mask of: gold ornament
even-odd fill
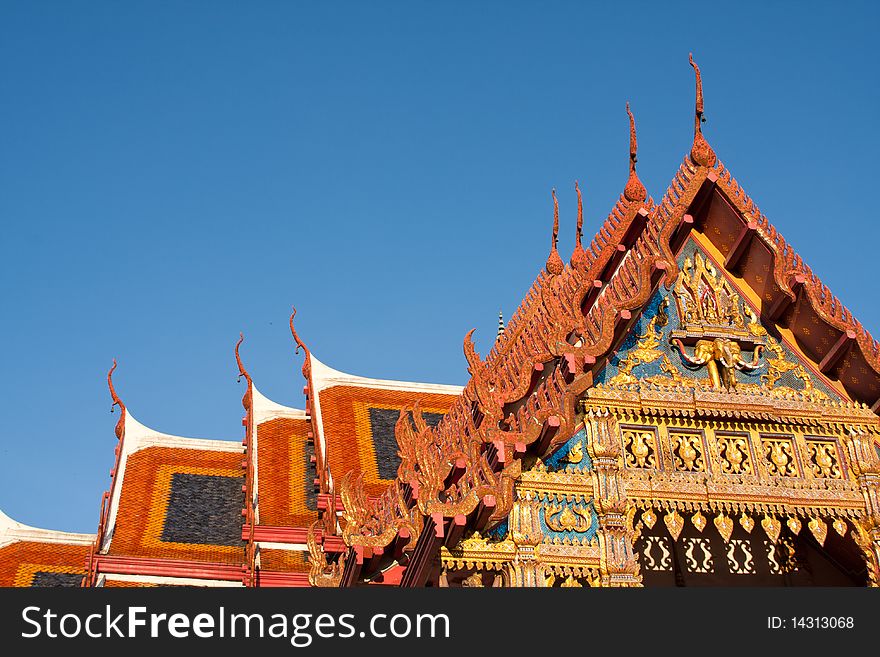
[[[761,522],[761,526],[765,531],[772,544],[773,543],[777,543],[781,530],[781,522],[774,516],[769,516],[765,515]]]
[[[674,541],[676,542],[684,526],[684,520],[680,514],[675,510],[673,510],[665,515],[664,522],[668,530]]]
[[[641,514],[641,519],[645,526],[649,529],[653,528],[657,520],[657,517],[653,510],[649,508]]]
[[[839,518],[834,520],[832,526],[837,533],[842,537],[846,535],[848,527],[846,522]]]
[[[787,526],[793,534],[798,534],[802,527],[801,521],[795,517],[790,517],[787,521]]]
[[[732,519],[724,514],[722,514],[715,517],[714,524],[719,533],[722,537],[726,544],[729,540],[734,528],[734,524]]]
[[[702,532],[706,525],[707,521],[704,515],[698,510],[696,513],[692,515],[691,520],[692,523],[699,532]]]
[[[827,536],[827,524],[818,518],[813,518],[808,523],[808,527],[820,545],[823,546]]]
[[[564,588],[580,588],[584,586],[577,580],[570,573],[567,578],[564,580],[560,586]]]
[[[743,512],[739,519],[740,523],[743,528],[747,533],[751,533],[751,532],[755,525],[755,521],[749,516],[744,512]]]

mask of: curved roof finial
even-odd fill
[[[289,322],[291,333],[297,346],[294,354],[298,354],[301,348],[304,352],[305,356],[302,368],[303,376],[310,382],[310,372],[311,364],[310,351],[303,341],[299,337],[294,325],[294,319],[297,312],[295,306],[292,306],[292,313]]]
[[[570,260],[571,265],[577,270],[582,271],[586,270],[587,266],[587,255],[582,245],[583,225],[583,205],[581,192],[579,188],[578,181],[575,181],[575,188],[577,195],[577,216],[576,239],[575,247]]]
[[[242,376],[245,378],[249,386],[252,384],[252,380],[245,368],[240,357],[239,349],[244,339],[243,335],[240,331],[240,337],[235,346],[234,350],[236,362],[239,369],[238,381],[240,382]]]
[[[118,405],[123,412],[125,411],[125,405],[118,396],[113,385],[112,376],[117,366],[117,362],[114,357],[112,365],[107,375],[108,386],[113,402],[111,406],[111,414],[113,411],[114,407]]]
[[[647,193],[646,189],[638,177],[636,172],[637,152],[637,140],[635,122],[628,102],[626,102],[626,110],[629,118],[630,126],[630,152],[629,177],[624,190],[624,198],[630,201],[637,202],[644,201],[647,197]]]
[[[554,203],[554,218],[552,238],[551,251],[546,264],[546,269],[549,274],[554,275],[560,274],[564,269],[564,265],[558,253],[557,249],[559,225],[559,214],[558,201],[554,188],[552,191],[552,195]]]
[[[295,352],[297,355],[301,348],[307,357],[310,353],[309,350],[303,342],[299,337],[296,331],[294,324],[294,319],[297,312],[295,306],[292,306],[292,313],[289,322],[291,333],[297,345]]]
[[[691,159],[698,165],[706,167],[712,167],[716,160],[716,155],[705,139],[702,134],[701,123],[705,122],[704,113],[704,104],[701,73],[699,67],[694,60],[692,53],[689,56],[689,62],[695,71],[696,85],[695,120],[694,137],[694,141],[691,153]]]
[[[107,378],[109,390],[113,401],[110,411],[113,413],[114,407],[118,405],[121,411],[120,417],[115,426],[115,432],[117,439],[121,440],[124,434],[125,423],[127,414],[126,407],[117,394],[113,385],[112,376],[117,366],[117,362],[114,357],[113,363],[108,373]]]

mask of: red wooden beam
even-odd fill
[[[477,508],[475,513],[475,517],[473,523],[474,528],[478,531],[482,531],[484,529],[488,522],[497,505],[496,498],[492,495],[485,495],[482,499]]]
[[[288,572],[266,571],[260,570],[257,574],[257,586],[262,587],[309,587],[310,585],[307,573],[297,572]]]
[[[228,581],[241,581],[243,564],[234,565],[210,562],[201,563],[197,562],[171,559],[120,556],[112,555],[94,555],[96,574],[119,574],[208,579]]]
[[[457,544],[463,535],[467,524],[467,517],[463,514],[456,514],[453,518],[448,531],[444,539],[444,545],[450,548],[454,548]]]
[[[542,455],[546,452],[552,440],[558,432],[561,423],[558,416],[552,415],[547,418],[543,425],[541,432],[535,442],[537,455]]]
[[[855,340],[856,336],[855,332],[851,330],[846,330],[829,350],[820,363],[819,368],[823,374],[829,374],[837,364]]]
[[[424,526],[405,571],[401,579],[400,587],[419,588],[425,584],[432,568],[432,563],[438,552],[443,542],[443,516],[439,512],[426,517]],[[436,526],[439,515],[439,527]]]
[[[734,270],[747,252],[753,237],[757,231],[757,221],[750,221],[743,226],[726,259],[725,260],[724,267],[730,271]]]
[[[773,303],[772,303],[764,316],[769,320],[773,322],[777,322],[795,301],[801,288],[805,282],[805,277],[799,273],[793,279],[790,286],[794,295],[794,300],[782,291]]]

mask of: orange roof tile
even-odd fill
[[[109,553],[115,555],[170,558],[223,563],[241,563],[244,559],[244,545],[241,539],[241,509],[244,503],[242,455],[232,452],[153,446],[128,455]]]
[[[309,459],[308,435],[311,423],[306,419],[276,418],[260,423],[257,427],[257,459],[259,514],[260,525],[283,526],[308,526],[317,519],[313,482],[315,477],[314,468]]]
[[[7,587],[51,586],[80,586],[86,571],[86,562],[91,545],[84,544],[70,544],[28,541],[17,541],[0,548],[0,586]]]

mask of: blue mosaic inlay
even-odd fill
[[[544,460],[544,463],[550,471],[583,472],[592,471],[592,463],[586,449],[586,430],[582,427],[575,435]]]

